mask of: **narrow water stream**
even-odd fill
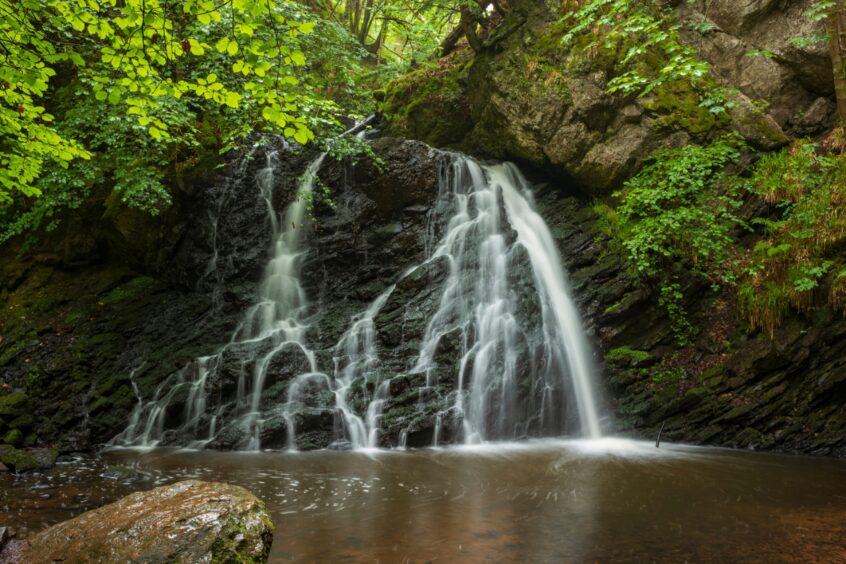
[[[846,462],[668,445],[655,450],[654,445],[606,438],[598,441],[547,441],[416,450],[290,453],[280,452],[203,452],[160,449],[144,452],[125,450],[107,452],[101,458],[60,465],[51,474],[22,476],[0,475],[0,523],[12,523],[26,534],[132,492],[187,478],[227,481],[245,486],[267,502],[276,526],[271,562],[796,562],[846,562]]]

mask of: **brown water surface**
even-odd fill
[[[0,525],[11,525],[24,535],[130,493],[185,478],[224,481],[243,485],[266,501],[277,528],[271,561],[281,562],[846,562],[846,461],[665,445],[661,446],[606,438],[600,442],[560,441],[405,451],[281,453],[245,453],[165,450],[108,452],[97,458],[62,464],[48,474],[25,476],[0,475]]]

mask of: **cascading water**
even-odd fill
[[[388,381],[374,382],[377,387],[377,397],[369,403],[366,416],[361,418],[349,405],[349,394],[354,383],[363,381],[365,386],[373,375],[378,363],[374,318],[390,296],[396,286],[392,286],[381,294],[358,318],[353,320],[351,327],[344,333],[335,349],[335,390],[336,404],[341,414],[344,427],[350,443],[354,448],[377,447],[377,430],[382,407],[388,388]]]
[[[598,412],[592,383],[594,372],[590,346],[587,341],[578,311],[570,295],[557,249],[546,224],[522,194],[528,192],[528,184],[513,164],[508,164],[490,169],[492,181],[500,186],[511,225],[518,235],[518,241],[529,253],[537,285],[542,295],[544,330],[550,350],[555,350],[558,361],[563,352],[576,396],[583,435],[592,438],[599,438],[601,434]]]
[[[240,430],[242,448],[259,449],[262,426],[261,398],[270,365],[274,358],[284,351],[292,349],[299,353],[309,367],[309,372],[298,377],[298,383],[312,376],[327,379],[326,375],[318,374],[314,354],[304,341],[308,326],[304,321],[308,303],[299,279],[302,257],[306,205],[325,154],[321,155],[310,164],[299,186],[299,194],[281,216],[273,206],[274,175],[278,164],[278,152],[268,151],[266,166],[255,175],[260,196],[265,202],[273,236],[271,258],[266,267],[256,303],[248,309],[232,336],[230,342],[214,355],[199,358],[169,378],[159,387],[153,400],[144,405],[141,400],[133,412],[129,427],[112,442],[117,445],[132,446],[156,446],[164,437],[168,410],[177,397],[187,394],[180,426],[173,430],[178,437],[188,437],[187,447],[201,448],[213,440],[221,426],[219,421],[228,404],[220,404],[210,416],[208,412],[207,387],[209,377],[216,376],[223,356],[235,350],[244,358],[243,366],[251,366],[251,371],[242,373],[238,382],[233,421],[223,423]],[[289,387],[287,410],[298,403],[296,382]],[[285,413],[292,429],[295,424],[289,413]],[[218,261],[216,247],[211,261]],[[184,375],[193,370],[193,379]]]
[[[454,155],[449,163],[432,221],[443,223],[443,234],[433,250],[431,259],[445,258],[448,268],[439,308],[429,322],[413,372],[426,372],[426,386],[435,386],[436,352],[443,337],[458,332],[461,349],[452,417],[460,420],[465,441],[517,438],[531,434],[562,434],[567,430],[561,415],[565,410],[569,389],[574,390],[582,434],[589,437],[601,436],[591,381],[593,371],[590,352],[575,305],[570,298],[560,260],[547,226],[525,198],[530,187],[514,165],[483,166],[466,157]],[[520,292],[518,284],[526,253],[534,280],[533,288],[541,308],[542,349],[539,357],[525,359],[532,320],[519,315]],[[436,415],[434,443],[438,442],[443,414]],[[444,210],[451,210],[444,224]],[[429,233],[439,231],[436,225]]]
[[[412,373],[426,373],[425,389],[437,385],[436,354],[442,339],[452,333],[460,333],[461,352],[457,367],[457,381],[452,408],[434,415],[433,444],[439,443],[445,416],[460,421],[465,442],[515,438],[532,434],[563,435],[568,429],[563,415],[569,397],[574,395],[582,435],[596,439],[601,433],[592,384],[592,357],[575,304],[569,295],[564,272],[549,229],[528,201],[529,185],[514,165],[483,166],[464,156],[448,155],[438,199],[429,217],[426,265],[441,259],[448,265],[438,308],[428,323]],[[374,319],[395,289],[396,284],[379,296],[351,325],[336,348],[336,402],[353,447],[377,447],[381,414],[389,395],[390,379],[379,377]],[[531,321],[517,315],[520,298],[514,269],[531,268],[533,292],[538,303],[542,341],[537,359],[524,358]],[[354,413],[347,396],[355,384],[375,388],[364,416]],[[402,275],[400,280],[415,270],[416,266]]]
[[[307,326],[303,321],[308,303],[299,278],[302,258],[303,223],[307,199],[313,190],[314,180],[326,154],[322,154],[310,164],[304,175],[299,196],[290,204],[281,220],[275,211],[272,200],[273,190],[273,177],[277,164],[277,152],[268,153],[268,166],[259,172],[257,180],[262,196],[266,202],[274,236],[272,257],[267,266],[260,288],[259,300],[250,308],[233,336],[233,343],[269,343],[269,351],[254,364],[248,412],[243,416],[241,424],[250,437],[247,449],[259,449],[262,423],[260,404],[270,362],[287,347],[301,351],[309,366],[309,374],[318,374],[314,354],[305,343]],[[295,395],[289,402],[298,400]]]
[[[331,353],[334,364],[332,375],[321,371],[307,338],[309,305],[300,277],[304,254],[305,211],[323,155],[312,162],[299,185],[299,196],[280,215],[273,206],[274,175],[278,165],[278,153],[268,152],[266,166],[255,175],[273,235],[271,252],[255,303],[243,315],[228,344],[215,354],[198,358],[163,382],[150,402],[139,400],[127,428],[112,442],[117,445],[154,446],[163,442],[201,448],[225,435],[238,437],[231,445],[247,449],[260,449],[266,421],[284,421],[287,448],[297,449],[298,420],[311,409],[335,410],[335,438],[345,440],[354,448],[371,448],[396,440],[404,447],[412,429],[393,429],[395,436],[382,440],[383,416],[391,406],[393,378],[420,379],[418,417],[428,417],[433,443],[461,440],[472,442],[570,434],[576,431],[589,438],[600,437],[599,417],[593,390],[591,353],[550,231],[530,202],[530,186],[513,164],[486,166],[459,154],[443,154],[439,194],[429,213],[423,261],[405,271],[363,311],[355,316]],[[431,308],[416,353],[403,372],[384,367],[379,357],[380,339],[376,319],[406,276],[440,272],[431,282],[441,284],[437,300]],[[232,378],[232,365],[239,366],[234,399],[209,394],[210,383]],[[272,404],[264,395],[267,382],[280,368],[286,370],[284,394]],[[435,412],[423,410],[425,402],[438,400]],[[182,406],[178,424],[174,424],[174,406]],[[312,402],[328,396],[331,403],[315,406]]]

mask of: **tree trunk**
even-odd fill
[[[482,50],[483,46],[481,41],[478,37],[476,32],[477,22],[477,18],[466,8],[462,8],[461,11],[459,26],[463,29],[464,35],[467,39],[470,46],[474,51],[478,52]]]
[[[834,82],[839,116],[842,124],[846,125],[846,0],[836,0],[828,19],[828,29],[830,37],[830,41],[834,75]]]
[[[373,0],[367,0],[363,14],[363,18],[360,24],[360,28],[356,32],[357,38],[362,45],[366,45],[366,43],[374,17],[373,4]]]
[[[464,36],[464,31],[461,25],[457,26],[444,38],[439,47],[437,56],[444,57],[453,52],[456,48],[459,40]]]

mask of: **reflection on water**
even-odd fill
[[[653,445],[616,439],[596,441],[550,441],[407,451],[280,453],[199,452],[168,450],[108,452],[99,459],[63,464],[49,474],[20,477],[0,475],[0,524],[31,532],[127,494],[184,478],[225,481],[246,486],[266,502],[277,526],[271,561],[341,562],[345,561],[546,562],[624,561],[693,562],[846,562],[846,462],[665,445],[656,450]]]

